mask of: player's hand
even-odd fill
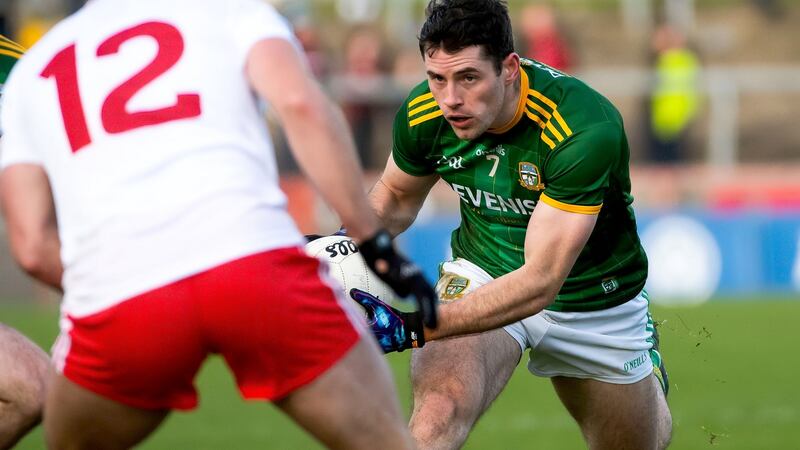
[[[421,347],[425,344],[421,314],[417,311],[406,313],[396,310],[379,299],[364,291],[355,288],[350,290],[350,296],[366,310],[368,324],[385,354],[395,351],[401,352],[407,349]]]
[[[359,247],[362,256],[370,269],[401,297],[405,298],[410,295],[417,304],[424,324],[429,328],[437,328],[437,296],[433,288],[425,279],[418,267],[395,250],[389,233],[385,230],[380,230],[371,238],[361,243]]]

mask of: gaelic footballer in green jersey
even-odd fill
[[[0,111],[2,107],[2,97],[3,87],[12,68],[18,59],[22,56],[24,49],[19,45],[4,36],[0,35]],[[0,135],[2,135],[2,128],[0,128]]]
[[[620,114],[608,100],[582,82],[534,60],[521,59],[521,92],[514,121],[502,130],[490,129],[474,140],[468,141],[459,139],[443,116],[425,81],[414,88],[394,119],[394,162],[404,171],[412,175],[421,176],[437,173],[460,197],[461,224],[452,234],[453,256],[468,259],[496,278],[518,268],[524,263],[524,242],[530,215],[538,202],[575,213],[599,214],[595,229],[550,309],[558,311],[587,311],[609,308],[628,301],[642,291],[647,275],[647,260],[636,231],[628,169],[629,149]]]

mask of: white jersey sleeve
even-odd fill
[[[262,2],[255,0],[247,0],[230,6],[234,9],[228,19],[227,25],[234,42],[237,58],[246,62],[247,56],[254,45],[261,40],[273,38],[281,38],[289,41],[299,49],[300,47],[287,21],[272,8]]]

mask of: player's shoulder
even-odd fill
[[[12,68],[22,56],[25,50],[23,47],[2,35],[0,35],[0,87],[5,83],[6,79]]]
[[[544,124],[560,130],[561,137],[560,141],[576,132],[586,129],[595,129],[599,128],[618,129],[622,128],[622,119],[617,109],[607,98],[578,78],[539,62],[522,58],[521,67],[527,75],[529,80],[527,106],[529,118],[533,114],[533,120],[539,119]]]
[[[443,114],[432,94],[429,87],[427,80],[420,83],[413,88],[405,99],[396,119],[396,126],[404,126],[412,136],[420,136],[432,131],[438,130],[440,124],[443,119]]]

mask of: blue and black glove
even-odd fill
[[[364,291],[355,288],[350,290],[350,296],[365,309],[369,326],[385,354],[395,351],[401,352],[407,349],[421,347],[425,344],[422,321],[422,317],[419,311],[407,313],[396,310],[379,299]]]
[[[437,328],[437,296],[432,286],[427,282],[418,266],[404,257],[395,250],[390,234],[385,230],[380,230],[372,237],[358,245],[361,254],[369,268],[382,280],[402,298],[412,296],[418,307],[421,317],[422,323],[429,328]]]

